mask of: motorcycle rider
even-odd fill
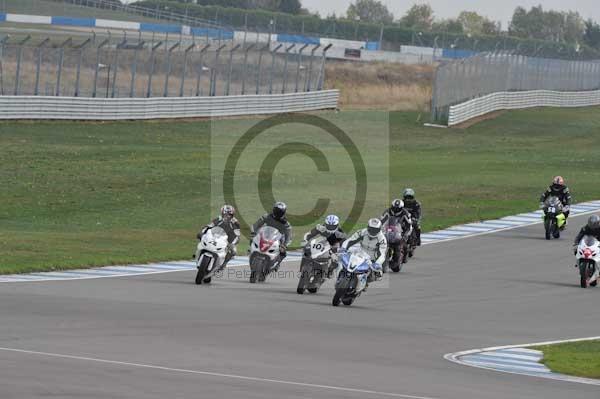
[[[414,230],[417,240],[417,246],[421,246],[421,231],[420,220],[422,215],[421,208],[421,204],[415,197],[415,191],[411,188],[406,188],[403,193],[403,199],[405,207],[409,212],[412,218],[412,226]]]
[[[383,224],[388,223],[401,225],[402,231],[403,241],[407,243],[409,238],[412,233],[412,228],[411,215],[405,207],[404,201],[399,199],[394,199],[391,204],[391,205],[382,215],[380,219]],[[407,263],[407,253],[401,260],[403,264]],[[398,256],[396,251],[394,251],[394,257]],[[397,257],[394,261],[398,261]]]
[[[260,228],[266,225],[275,228],[284,236],[280,247],[280,256],[275,270],[277,270],[284,259],[287,255],[287,247],[292,241],[292,227],[286,218],[287,206],[284,202],[276,202],[273,207],[272,212],[264,215],[257,220],[251,228],[251,237],[254,237]]]
[[[359,244],[371,258],[371,270],[372,270],[376,280],[380,280],[383,274],[382,265],[385,260],[387,252],[387,241],[382,231],[382,223],[378,218],[373,218],[368,221],[367,228],[357,231],[342,243],[342,249],[347,250],[351,247]]]
[[[325,219],[324,224],[318,224],[310,231],[305,234],[304,238],[304,242],[307,243],[315,237],[319,235],[325,237],[331,246],[333,254],[337,253],[338,248],[341,244],[341,243],[347,239],[347,235],[343,231],[340,225],[340,220],[338,216],[334,215],[328,215]],[[338,260],[337,256],[332,256],[331,261],[327,275],[329,279],[333,272],[338,266]]]
[[[221,214],[210,223],[202,228],[200,232],[197,234],[197,238],[201,241],[204,234],[209,230],[215,227],[221,227],[227,234],[229,243],[227,249],[227,254],[224,260],[224,262],[221,268],[226,267],[227,263],[237,254],[237,250],[236,246],[240,239],[241,231],[239,222],[235,217],[235,207],[226,204],[221,207]]]
[[[574,253],[576,254],[579,244],[583,237],[587,235],[595,237],[598,240],[600,240],[600,216],[596,215],[593,215],[589,217],[587,224],[580,230],[574,241]]]
[[[562,228],[566,227],[567,222],[570,212],[570,207],[572,199],[571,194],[569,189],[566,185],[563,176],[555,176],[551,185],[547,189],[540,197],[540,208],[544,208],[544,204],[548,197],[553,196],[557,197],[563,205],[563,213],[565,216],[565,223]]]

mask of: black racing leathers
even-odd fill
[[[558,198],[565,207],[568,207],[563,212],[568,219],[568,217],[570,212],[569,208],[571,204],[572,198],[570,191],[568,187],[564,185],[559,185],[553,184],[548,187],[540,197],[540,203],[544,203],[549,197],[554,196]]]
[[[585,235],[586,236],[592,236],[596,238],[596,239],[600,241],[600,228],[594,229],[593,229],[586,225],[580,231],[576,237],[574,241],[574,245],[578,245]]]
[[[417,243],[417,245],[421,245],[421,230],[420,221],[422,216],[421,203],[415,199],[405,199],[404,201],[405,207],[409,212],[411,216],[412,220],[412,227],[413,227]]]

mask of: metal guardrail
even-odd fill
[[[337,107],[339,96],[339,90],[325,90],[327,91],[284,94],[232,96],[198,97],[140,98],[105,98],[34,96],[0,96],[0,120],[31,120],[35,119],[54,120],[136,120],[234,116],[272,114],[332,109]]]
[[[498,92],[470,100],[461,104],[450,106],[449,109],[448,126],[452,126],[457,125],[492,112],[503,110],[520,109],[536,107],[583,107],[600,105],[600,90],[577,92],[551,91],[549,90],[536,90],[532,91],[508,92]]]

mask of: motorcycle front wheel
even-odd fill
[[[336,292],[333,298],[332,303],[333,306],[339,306],[341,300],[345,294],[346,290],[347,289],[343,289],[339,288],[341,289],[336,289]]]

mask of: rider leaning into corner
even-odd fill
[[[292,241],[292,227],[286,218],[287,206],[284,202],[276,202],[273,207],[272,212],[264,215],[257,220],[251,228],[251,236],[254,237],[260,228],[264,226],[269,226],[278,230],[283,236],[283,241],[280,246],[280,258],[277,267],[278,267],[287,255],[287,247]]]
[[[209,230],[215,227],[220,227],[227,233],[229,242],[225,259],[222,267],[225,267],[228,262],[237,254],[236,246],[240,239],[241,234],[239,221],[235,217],[235,207],[226,204],[221,207],[221,212],[220,216],[216,218],[209,224],[203,227],[197,235],[197,239],[201,240],[203,235]]]
[[[332,249],[332,253],[336,253],[341,243],[347,239],[347,236],[342,229],[340,225],[340,220],[338,216],[334,215],[330,215],[325,218],[325,224],[318,224],[310,231],[305,234],[304,238],[304,242],[307,243],[314,238],[320,235],[326,238]],[[332,275],[333,270],[337,269],[338,265],[337,257],[332,256],[332,259],[330,267],[328,271],[328,277]]]
[[[408,210],[412,218],[412,224],[417,240],[416,244],[419,246],[421,245],[421,229],[420,222],[422,215],[421,204],[415,197],[415,191],[411,188],[406,188],[403,193],[403,199],[405,208]]]
[[[355,245],[360,245],[370,257],[372,262],[371,267],[376,280],[381,280],[383,272],[381,266],[385,260],[387,252],[387,242],[385,237],[381,230],[382,228],[382,222],[378,219],[374,218],[369,220],[367,228],[357,231],[345,241],[343,242],[342,247],[343,250],[347,250]]]
[[[557,197],[563,205],[563,213],[565,216],[565,223],[568,218],[570,213],[570,208],[572,197],[569,189],[566,185],[564,180],[562,176],[557,176],[553,178],[553,182],[541,196],[540,199],[540,208],[543,208],[545,202],[549,197],[553,196]],[[566,222],[563,226],[563,230],[566,225]]]
[[[574,241],[574,253],[577,254],[577,249],[581,240],[582,240],[584,236],[592,236],[596,238],[596,239],[600,241],[600,216],[596,215],[592,215],[588,220],[587,224],[582,228],[576,237]]]

